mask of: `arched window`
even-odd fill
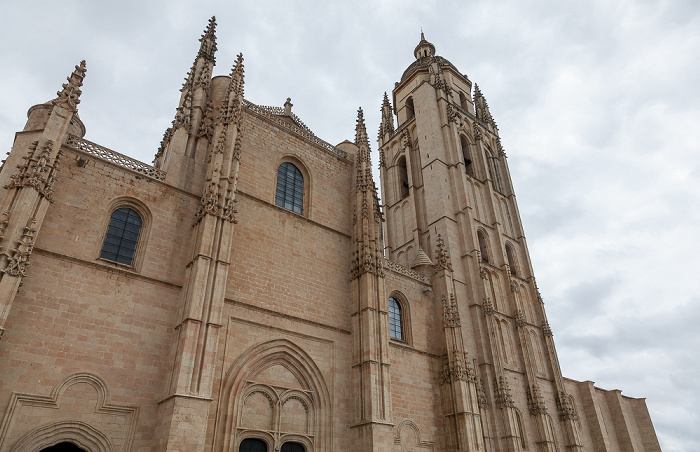
[[[517,273],[517,268],[515,256],[515,252],[513,248],[510,244],[506,244],[506,253],[509,266],[510,267],[510,271],[513,276],[517,276],[518,272]]]
[[[400,187],[399,187],[401,199],[409,195],[409,186],[407,168],[406,159],[403,155],[399,160],[397,165]]]
[[[481,256],[483,262],[490,263],[489,257],[486,236],[480,229],[477,233],[478,244]]]
[[[407,121],[411,119],[415,116],[414,105],[413,99],[410,96],[406,102],[406,119]]]
[[[388,301],[389,301],[389,316],[390,336],[391,338],[403,341],[404,339],[404,335],[402,325],[402,318],[401,307],[398,301],[394,297],[390,297]]]
[[[239,452],[267,452],[267,444],[263,441],[259,439],[247,438],[242,441],[239,447]]]
[[[141,216],[133,209],[126,207],[115,209],[111,216],[100,254],[100,258],[119,263],[124,265],[133,266],[134,256],[137,246],[143,222]]]
[[[281,452],[305,452],[305,448],[302,444],[294,442],[287,442],[282,445]]]
[[[460,141],[462,153],[465,165],[465,170],[468,175],[474,177],[474,172],[472,163],[472,159],[470,153],[468,140],[464,136],[460,136]]]
[[[276,199],[275,204],[302,215],[303,208],[304,180],[302,173],[295,165],[289,162],[285,162],[279,165],[277,176]]]

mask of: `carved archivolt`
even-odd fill
[[[23,436],[9,452],[35,452],[62,442],[71,442],[86,450],[93,452],[112,452],[114,448],[109,439],[105,435],[89,425],[83,422],[77,421],[59,421],[42,426]]]
[[[411,450],[432,451],[434,446],[433,441],[426,441],[422,440],[420,430],[416,424],[410,420],[407,419],[398,424],[395,429],[394,445],[395,444],[394,449],[398,451]],[[409,441],[402,441],[402,432],[405,439],[407,436]],[[405,442],[408,444],[403,444]]]
[[[273,340],[253,347],[239,356],[225,375],[217,414],[215,444],[214,451],[234,452],[243,439],[255,437],[266,441],[272,451],[288,440],[304,444],[307,452],[330,451],[332,446],[331,434],[332,406],[330,395],[320,370],[304,350],[289,340]],[[258,382],[257,378],[265,371],[279,365],[298,381],[300,388],[285,388],[283,383],[271,385]],[[270,426],[263,429],[263,424]]]
[[[34,452],[64,441],[70,441],[91,452],[112,452],[115,448],[109,438],[108,433],[116,434],[123,439],[119,449],[128,452],[131,448],[139,411],[138,407],[115,404],[111,403],[107,384],[100,376],[85,372],[71,374],[56,384],[48,395],[13,392],[0,429],[0,450],[5,450],[7,441],[22,435],[9,450],[13,452]],[[67,414],[62,411],[61,398],[70,387],[77,384],[87,384],[95,389],[97,397],[94,412],[81,413],[81,419],[66,419]],[[114,420],[116,418],[124,418],[117,423],[111,422],[119,431],[102,432],[87,423]],[[26,432],[28,421],[33,420],[40,422],[47,418],[59,419],[51,423],[44,424],[33,430]]]

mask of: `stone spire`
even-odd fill
[[[191,241],[193,245],[187,265],[186,281],[181,300],[181,318],[175,328],[177,349],[166,397],[170,402],[159,407],[159,418],[166,419],[164,429],[169,442],[161,450],[175,450],[173,443],[177,441],[176,431],[204,431],[194,426],[206,425],[215,377],[216,363],[221,360],[221,352],[217,345],[224,320],[224,302],[232,255],[236,209],[237,182],[240,168],[241,142],[241,119],[244,83],[243,55],[239,54],[235,63],[213,127],[212,143],[208,146],[208,160],[206,164],[205,183],[198,210],[194,218]],[[205,439],[203,434],[191,441],[201,446],[190,450],[204,450]]]
[[[383,140],[385,134],[393,135],[394,131],[394,126],[392,108],[387,94],[385,91],[381,109],[382,115],[382,120],[380,125],[379,134],[379,138]]]
[[[495,129],[497,129],[497,126],[493,118],[490,113],[488,105],[485,98],[479,89],[478,84],[475,84],[474,93],[474,102],[476,113],[476,117],[480,120],[487,124],[491,125]]]
[[[358,450],[391,450],[393,445],[389,437],[381,432],[392,420],[390,361],[388,351],[390,338],[387,318],[388,304],[385,290],[381,235],[382,218],[375,184],[372,175],[369,143],[362,109],[358,109],[355,144],[359,148],[355,162],[356,180],[352,239],[351,286],[353,331],[358,332],[358,338],[354,343],[353,379],[356,390],[355,419],[359,433]]]
[[[86,63],[84,59],[80,64],[75,66],[75,70],[73,72],[68,78],[68,82],[62,85],[62,90],[56,93],[58,97],[51,101],[53,105],[68,109],[73,112],[77,112],[77,106],[80,102],[79,98],[82,92],[80,88],[82,86],[86,71]]]
[[[244,86],[244,78],[243,55],[239,54],[230,75],[231,78],[220,107],[214,130],[213,147],[211,151],[207,173],[207,185],[201,200],[199,210],[195,218],[195,223],[199,222],[205,215],[213,215],[235,223],[235,195],[236,185],[240,163],[240,144],[241,136],[239,126],[242,106]]]
[[[383,277],[380,233],[382,216],[378,200],[377,189],[373,179],[369,143],[362,109],[360,107],[357,118],[355,144],[359,147],[356,165],[356,199],[354,240],[357,246],[354,254],[352,266],[352,277],[356,278],[365,273],[372,273]]]
[[[154,159],[154,165],[173,174],[170,167],[183,168],[182,156],[193,157],[196,152],[198,138],[210,138],[209,127],[210,119],[205,118],[206,113],[211,111],[208,104],[209,98],[209,91],[215,59],[215,53],[217,49],[215,32],[216,26],[216,19],[212,17],[200,39],[200,47],[190,70],[181,89],[181,96],[172,125],[165,132]],[[172,158],[170,154],[177,154],[173,163],[167,162]],[[176,183],[171,174],[169,183]],[[184,178],[189,179],[189,175]]]
[[[208,85],[213,67],[215,64],[215,53],[217,49],[215,32],[216,26],[216,20],[214,15],[209,20],[208,25],[200,39],[200,47],[192,67],[187,76],[183,85],[182,91],[189,89],[193,89],[202,84]]]
[[[222,102],[217,120],[217,124],[228,124],[239,119],[244,93],[244,74],[243,57],[240,52],[230,74],[231,78]]]
[[[81,61],[58,93],[58,97],[42,106],[49,109],[49,118],[45,120],[43,130],[36,131],[35,138],[31,143],[21,140],[16,140],[10,155],[23,154],[23,163],[17,166],[17,171],[8,177],[4,196],[0,197],[0,269],[0,338],[3,333],[5,324],[15,297],[24,277],[26,277],[35,240],[40,230],[49,205],[53,202],[54,188],[60,168],[60,162],[62,158],[61,144],[66,140],[71,122],[77,115],[77,105],[80,101],[81,88],[86,71],[85,61]]]

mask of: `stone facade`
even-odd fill
[[[31,108],[0,175],[0,452],[39,451],[60,443],[71,443],[86,451],[239,451],[254,443],[278,451],[660,451],[645,402],[563,377],[533,272],[497,127],[481,92],[423,37],[414,52],[416,59],[382,103],[379,143],[383,206],[379,204],[363,115],[359,110],[355,139],[333,146],[315,136],[291,110],[290,100],[282,107],[263,107],[244,99],[243,57],[239,56],[229,76],[212,77],[216,44],[212,18],[182,90],[176,114],[151,167],[84,139],[85,128],[76,111],[86,64],[80,63],[54,100]],[[138,214],[140,228],[127,261],[103,257],[117,208]],[[291,208],[279,199],[280,166],[295,168],[303,179],[299,205]]]

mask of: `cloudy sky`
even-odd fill
[[[15,132],[23,127],[28,107],[52,99],[76,63],[85,58],[88,70],[79,111],[87,129],[86,139],[150,163],[177,105],[180,87],[198,49],[198,40],[211,14],[217,17],[218,54],[215,75],[228,74],[238,52],[245,54],[246,98],[257,104],[280,106],[291,96],[295,112],[318,136],[333,144],[353,138],[357,106],[364,107],[369,132],[377,133],[381,99],[412,61],[421,26],[439,54],[447,58],[481,87],[501,131],[538,282],[545,302],[565,375],[646,400],[664,452],[700,450],[700,286],[696,284],[700,247],[700,4],[696,0],[492,1],[358,1],[352,2],[254,1],[176,1],[162,2],[36,1],[2,1],[0,100],[0,151],[9,152]]]

